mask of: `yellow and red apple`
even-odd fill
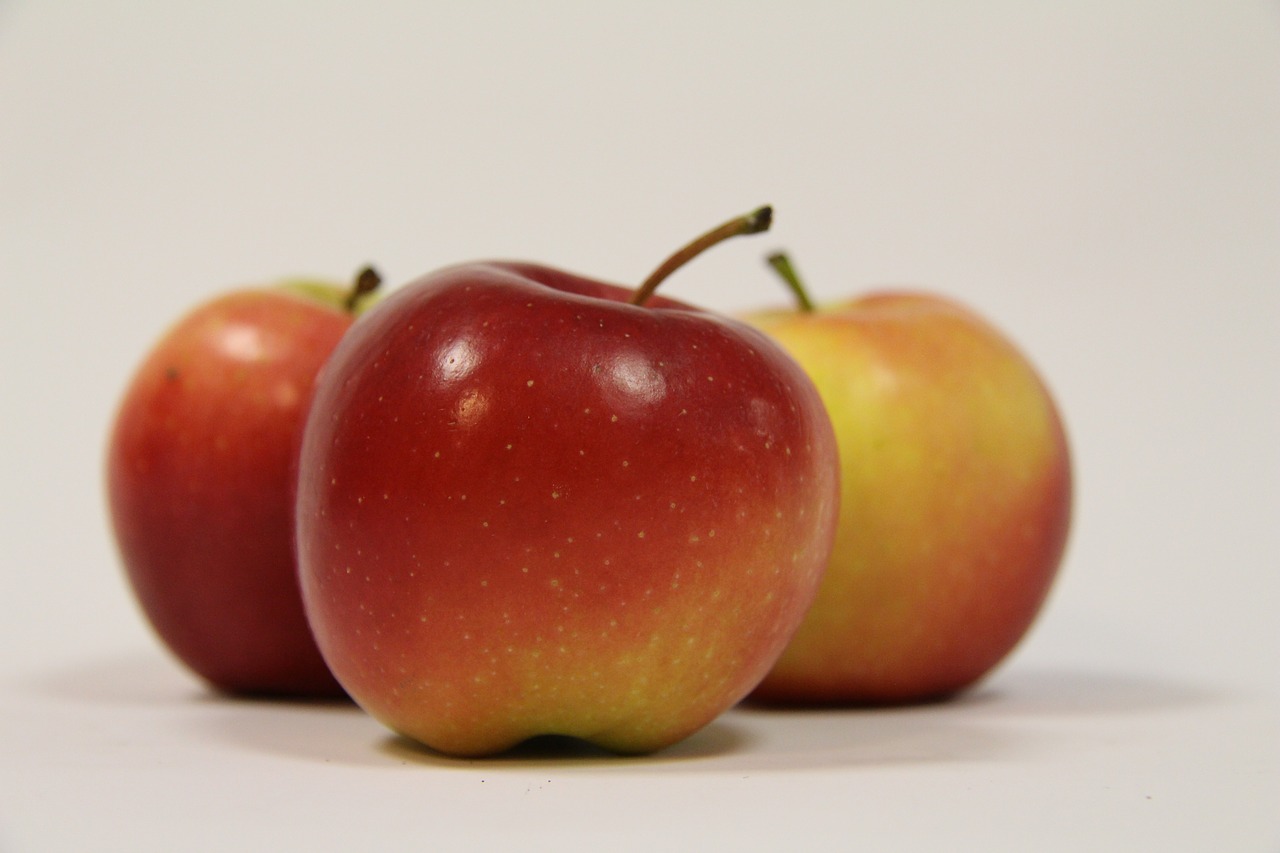
[[[1043,604],[1063,555],[1071,516],[1072,474],[1069,449],[1060,414],[1048,389],[1026,357],[998,330],[969,309],[939,295],[902,291],[875,293],[834,305],[757,313],[747,318],[775,339],[805,368],[819,390],[834,425],[841,461],[842,505],[833,552],[817,599],[783,656],[753,695],[761,700],[814,703],[903,703],[946,697],[973,684],[999,663],[1023,637]]]
[[[302,443],[297,522],[301,579],[307,613],[325,659],[353,698],[386,726],[446,754],[482,756],[539,735],[569,735],[624,754],[658,750],[696,731],[745,696],[772,666],[813,600],[832,543],[838,499],[835,439],[819,396],[802,370],[767,337],[744,324],[649,294],[659,279],[694,252],[678,253],[636,292],[533,264],[485,263],[447,268],[404,286],[368,314],[341,342],[321,375]],[[769,211],[764,210],[710,235],[761,231]]]

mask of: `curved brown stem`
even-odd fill
[[[630,300],[632,305],[642,305],[668,276],[693,258],[715,245],[734,236],[760,233],[768,230],[772,221],[772,206],[765,205],[749,213],[731,220],[703,234],[670,256],[635,290]]]

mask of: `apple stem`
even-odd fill
[[[777,252],[767,256],[767,261],[770,265],[791,289],[801,311],[806,313],[815,311],[815,307],[802,281],[796,272],[788,256],[783,252]]]
[[[382,279],[375,269],[370,266],[366,266],[358,273],[354,282],[343,303],[343,309],[350,313],[354,312],[360,301],[367,295],[373,292],[380,286]]]
[[[642,305],[668,276],[696,256],[720,242],[735,236],[759,233],[769,230],[772,220],[772,206],[765,205],[749,213],[726,222],[697,238],[673,254],[656,269],[635,291],[629,302],[634,305]]]

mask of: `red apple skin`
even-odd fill
[[[172,328],[143,361],[125,394],[109,442],[107,458],[108,505],[123,564],[141,608],[164,643],[186,665],[215,688],[229,693],[317,697],[341,696],[343,691],[326,667],[304,618],[293,550],[293,504],[297,442],[317,372],[351,324],[353,315],[337,307],[278,288],[229,293],[196,309]]]
[[[884,292],[807,313],[792,311],[757,314],[749,319],[777,340],[806,368],[823,397],[835,427],[842,464],[842,509],[833,553],[818,598],[787,650],[753,696],[761,701],[801,703],[911,703],[943,698],[972,685],[1000,662],[1023,637],[1042,606],[1063,556],[1071,517],[1072,475],[1068,442],[1055,403],[1031,364],[1003,335],[972,312],[942,297],[917,292]]]
[[[801,369],[764,336],[742,324],[656,297],[641,308],[624,303],[631,291],[535,265],[498,263],[449,268],[393,293],[344,339],[323,373],[304,435],[298,507],[299,554],[305,605],[322,652],[352,697],[385,725],[442,753],[464,756],[495,754],[537,735],[569,735],[620,753],[648,753],[681,740],[742,699],[769,670],[811,603],[831,546],[838,498],[834,436],[818,395]]]

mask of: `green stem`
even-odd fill
[[[769,230],[772,220],[772,207],[767,205],[725,223],[695,239],[668,258],[636,289],[629,302],[634,305],[642,305],[668,276],[693,258],[720,242],[735,236],[759,233]]]
[[[778,274],[787,284],[795,297],[801,312],[807,313],[815,311],[815,307],[802,281],[796,272],[788,256],[781,251],[768,256],[767,261]]]

